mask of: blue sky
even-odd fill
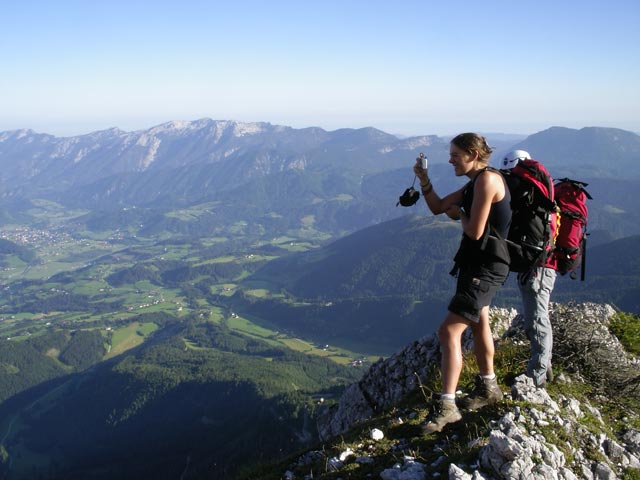
[[[74,1],[7,1],[0,3],[0,131],[27,128],[60,136],[76,135],[113,127],[128,131],[144,129],[172,120],[193,120],[206,117],[220,120],[261,121],[296,127],[318,126],[328,130],[372,126],[396,135],[451,134],[463,131],[533,133],[555,125],[576,128],[587,126],[615,127],[640,132],[640,5],[637,0],[438,1],[369,0],[277,1],[200,1],[90,0]]]

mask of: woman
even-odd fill
[[[480,372],[474,390],[461,401],[464,408],[478,408],[503,399],[493,368],[494,346],[489,321],[489,305],[499,287],[503,285],[509,273],[508,254],[503,254],[506,248],[500,238],[506,238],[511,219],[510,196],[502,175],[495,170],[487,169],[489,157],[492,151],[483,137],[474,133],[464,133],[455,137],[450,144],[450,163],[453,167],[456,176],[467,176],[470,180],[464,187],[442,198],[436,194],[427,173],[418,160],[413,170],[421,182],[422,194],[430,210],[436,215],[444,213],[452,219],[461,221],[463,233],[461,244],[455,258],[456,266],[452,274],[458,274],[456,292],[449,304],[447,314],[437,333],[441,344],[442,359],[441,363],[442,391],[436,412],[423,427],[424,434],[439,431],[447,424],[460,420],[461,416],[455,402],[455,393],[462,368],[463,357],[461,339],[466,328],[471,326],[474,342],[474,351]],[[492,230],[497,231],[501,237],[489,234]]]

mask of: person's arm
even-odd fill
[[[445,213],[452,218],[458,220],[453,216],[449,213],[453,211],[462,203],[464,186],[458,190],[451,193],[442,198],[437,195],[429,178],[426,170],[421,167],[419,160],[414,167],[414,172],[419,179],[422,195],[425,200],[428,207],[434,215]]]

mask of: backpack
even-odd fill
[[[512,222],[506,239],[510,258],[510,270],[514,272],[525,272],[539,264],[544,264],[550,256],[553,249],[553,240],[556,227],[556,212],[554,200],[554,185],[552,177],[544,166],[536,160],[526,159],[518,162],[512,169],[500,170],[505,179],[510,192],[511,198]]]
[[[588,184],[566,178],[562,178],[555,185],[555,201],[559,209],[558,231],[555,240],[555,248],[553,254],[554,267],[562,275],[572,271],[572,278],[575,278],[574,270],[581,266],[581,280],[584,280],[586,261],[586,247],[588,211],[585,200],[593,198],[585,189]]]

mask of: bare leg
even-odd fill
[[[470,322],[474,341],[474,353],[476,357],[480,375],[490,375],[494,373],[494,367],[493,362],[495,350],[492,334],[489,321],[489,306],[481,308],[479,317],[480,319],[478,323]]]
[[[438,408],[427,423],[422,428],[422,433],[427,434],[442,430],[445,425],[461,420],[462,416],[455,403],[455,393],[462,368],[463,360],[461,338],[469,323],[465,318],[449,311],[438,330],[438,336],[440,340],[442,358],[441,363],[442,385],[442,396],[437,404]]]
[[[464,331],[469,326],[469,322],[461,316],[451,312],[448,313],[438,330],[438,335],[441,346],[442,358],[441,363],[442,385],[442,393],[449,394],[455,394],[462,367],[463,360],[462,351],[461,338]]]

